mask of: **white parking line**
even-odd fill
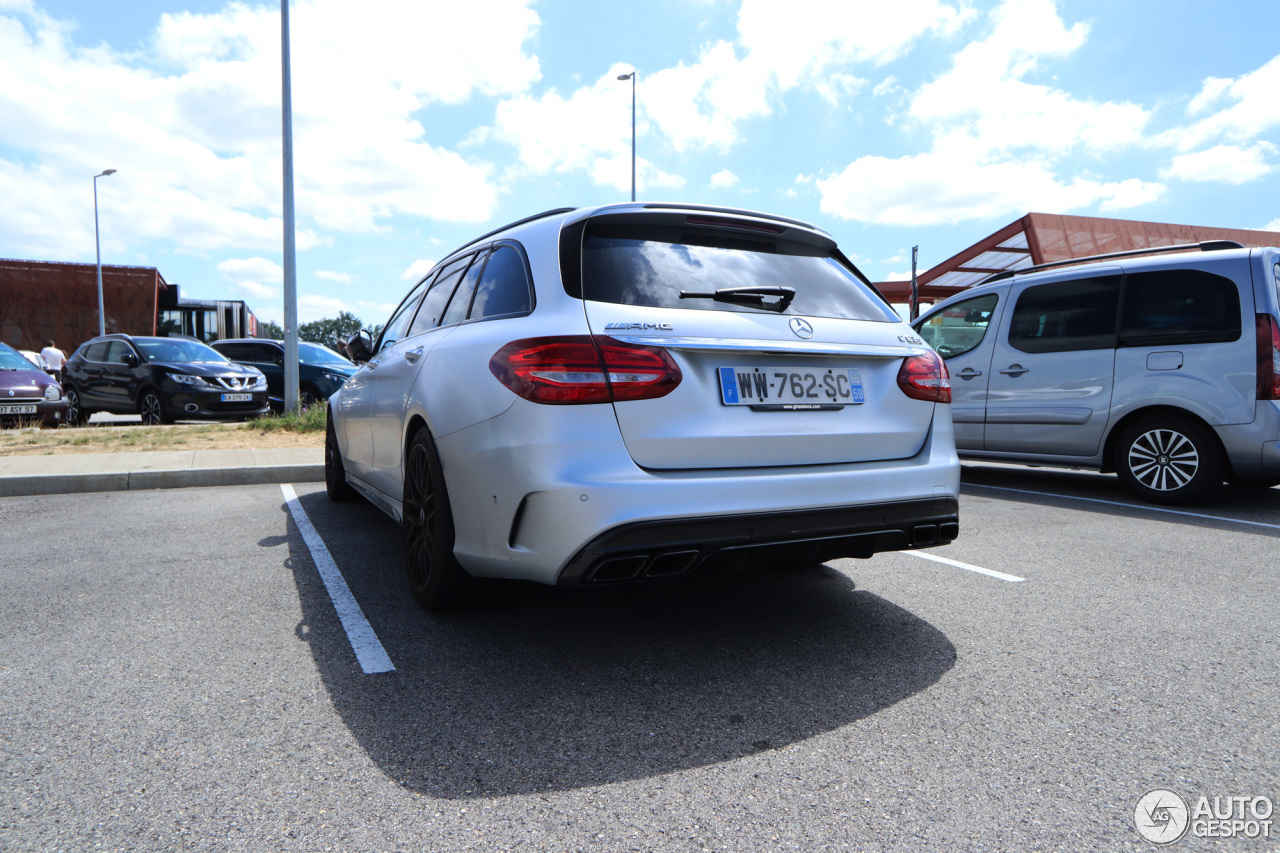
[[[908,551],[897,552],[948,565],[1010,582],[1025,582],[1025,578],[1016,576],[985,568],[918,551]]]
[[[394,666],[354,597],[318,533],[310,521],[291,486],[283,483],[281,488],[290,511],[302,535],[364,673],[369,674],[394,671]]]
[[[1097,503],[1145,511],[1156,512],[1265,528],[1280,530],[1280,524],[1268,523],[1170,509],[1148,505],[1139,505],[1101,499],[1074,496],[1038,491],[978,484],[963,484],[967,487],[989,489],[1072,500]]]

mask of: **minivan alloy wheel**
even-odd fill
[[[1162,503],[1184,503],[1199,497],[1222,483],[1224,469],[1217,446],[1208,430],[1190,419],[1169,417],[1145,419],[1129,426],[1120,437],[1116,450],[1115,467],[1119,476],[1132,490],[1147,500]]]

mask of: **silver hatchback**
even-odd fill
[[[357,334],[347,351],[362,366],[330,399],[325,471],[331,498],[361,494],[402,524],[409,582],[424,608],[452,607],[466,598],[474,577],[516,578],[561,585],[597,585],[676,577],[722,564],[810,562],[949,543],[958,533],[959,464],[952,436],[949,381],[942,361],[893,311],[826,233],[804,223],[749,211],[635,203],[544,213],[488,234],[450,254],[410,291],[375,341]]]
[[[961,457],[1114,471],[1131,490],[1148,501],[1171,504],[1191,502],[1228,481],[1249,487],[1280,485],[1280,250],[1219,242],[1094,257],[1087,263],[1058,263],[997,276],[935,305],[914,326],[946,360],[954,382],[952,413]]]

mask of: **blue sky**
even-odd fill
[[[1280,230],[1280,2],[1160,0],[807,2],[803,0],[635,0],[629,3],[399,0],[294,0],[291,9],[299,316],[304,322],[346,311],[380,324],[416,277],[451,248],[511,220],[546,209],[627,200],[630,192],[631,87],[616,76],[637,69],[639,197],[761,209],[825,227],[876,281],[908,277],[913,244],[923,270],[1028,212],[1070,213],[1235,228]],[[0,257],[93,262],[93,175],[111,167],[119,173],[98,180],[103,263],[155,266],[189,298],[244,298],[262,319],[282,319],[279,4],[162,1],[0,0]]]

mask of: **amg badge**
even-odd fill
[[[626,323],[617,322],[606,324],[605,331],[673,331],[673,326],[669,323]]]

